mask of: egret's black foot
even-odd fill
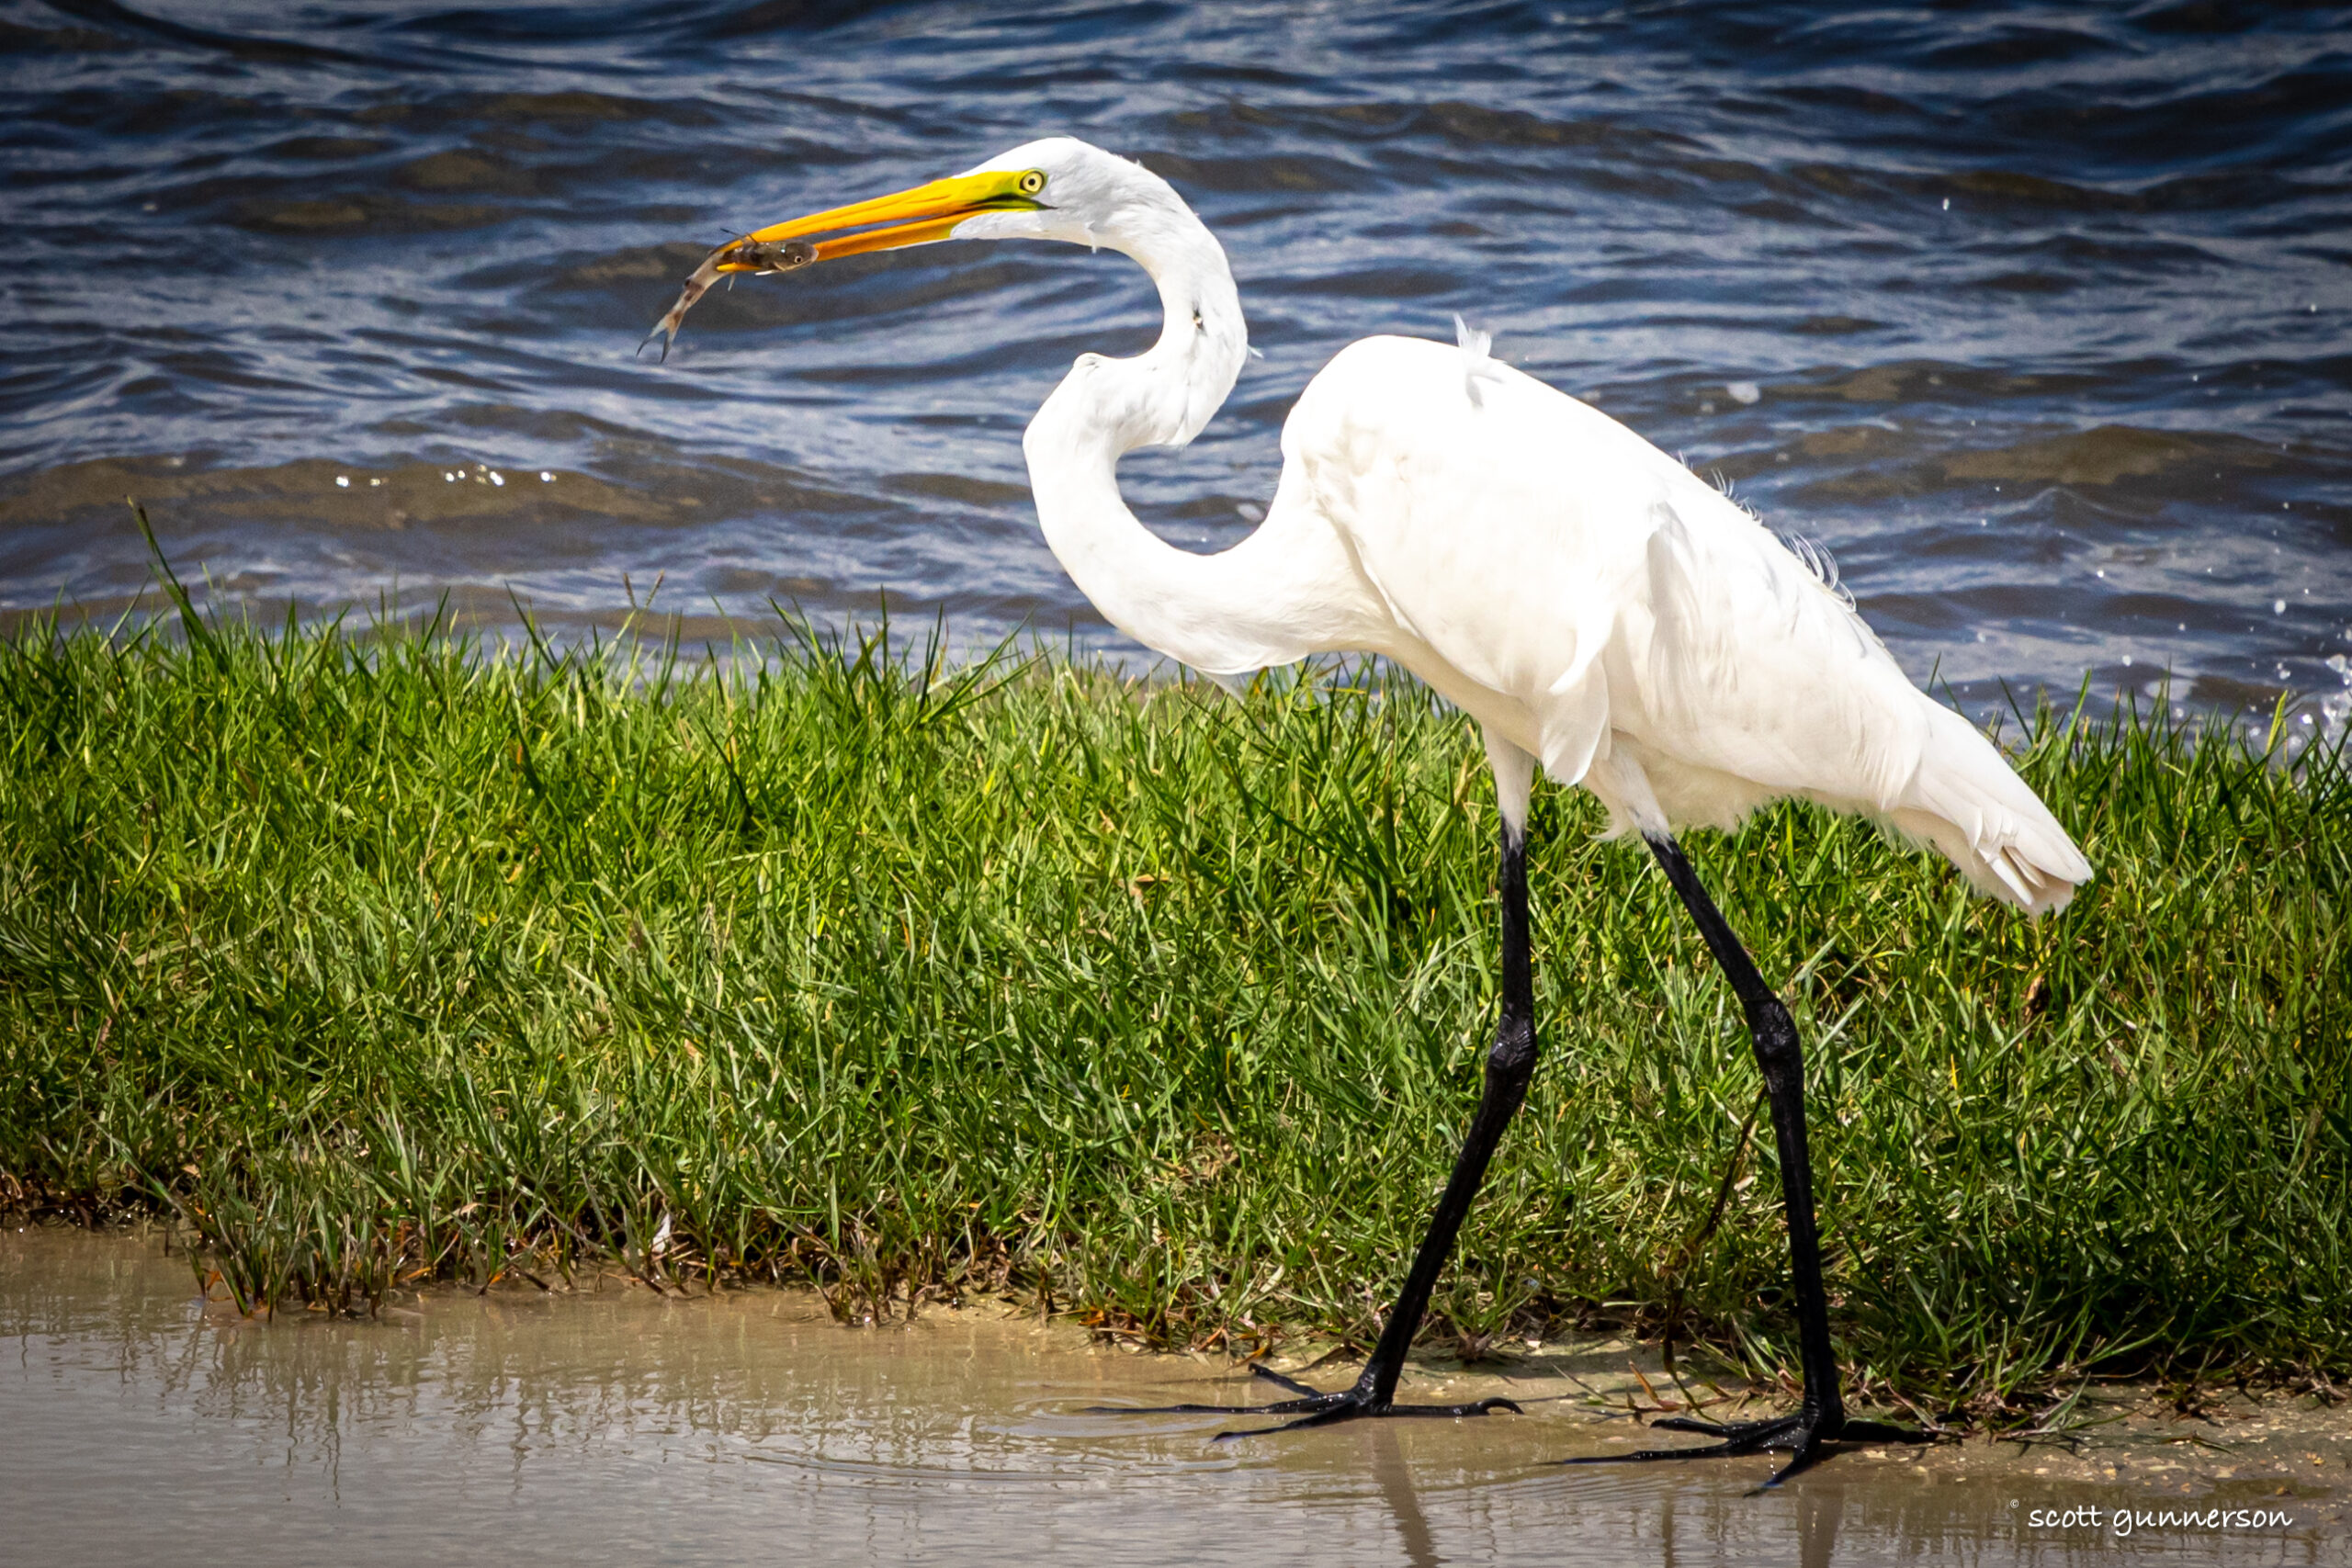
[[[1635,1450],[1623,1454],[1581,1457],[1560,1461],[1564,1465],[1735,1457],[1781,1450],[1792,1454],[1789,1462],[1767,1480],[1759,1490],[1776,1485],[1792,1475],[1829,1456],[1832,1445],[1869,1442],[1919,1444],[1934,1441],[1933,1433],[1879,1422],[1846,1419],[1831,1429],[1817,1412],[1801,1411],[1789,1416],[1748,1422],[1722,1424],[1685,1417],[1672,1417],[1653,1423],[1654,1429],[1692,1432],[1723,1439],[1713,1446]]]
[[[1426,1405],[1375,1402],[1359,1388],[1327,1393],[1262,1366],[1253,1367],[1253,1375],[1293,1393],[1296,1397],[1260,1406],[1232,1406],[1201,1404],[1184,1404],[1157,1407],[1088,1407],[1089,1414],[1216,1414],[1262,1416],[1289,1416],[1295,1418],[1272,1427],[1219,1432],[1213,1440],[1220,1441],[1325,1426],[1360,1417],[1460,1417],[1483,1416],[1498,1410],[1523,1413],[1515,1402],[1498,1397],[1456,1405]]]

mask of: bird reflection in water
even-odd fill
[[[1405,1559],[1414,1568],[1430,1568],[1445,1561],[1437,1553],[1432,1529],[1421,1507],[1411,1474],[1401,1452],[1395,1428],[1384,1424],[1371,1427],[1372,1475],[1392,1517]]]

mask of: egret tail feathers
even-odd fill
[[[2077,886],[2092,878],[2092,868],[2060,823],[1984,736],[1951,710],[1934,705],[1929,734],[1917,773],[1888,821],[1911,839],[1926,840],[1951,860],[1980,892],[2038,915],[2064,908]]]

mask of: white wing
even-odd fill
[[[2054,819],[1979,732],[1915,689],[1848,603],[1745,511],[1623,425],[1498,362],[1465,378],[1463,347],[1378,337],[1346,349],[1310,384],[1285,427],[1285,500],[1335,532],[1394,628],[1381,648],[1566,783],[1585,784],[1609,806],[1616,831],[1697,823],[1729,827],[1763,802],[1792,795],[1871,816],[1935,844],[1984,891],[2035,910],[2060,907],[2090,869]],[[1294,512],[1279,529],[1296,537],[1309,519]]]

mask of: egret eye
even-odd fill
[[[1047,177],[1043,171],[1032,170],[1022,175],[1017,183],[1018,191],[1024,196],[1035,197],[1046,186]]]

